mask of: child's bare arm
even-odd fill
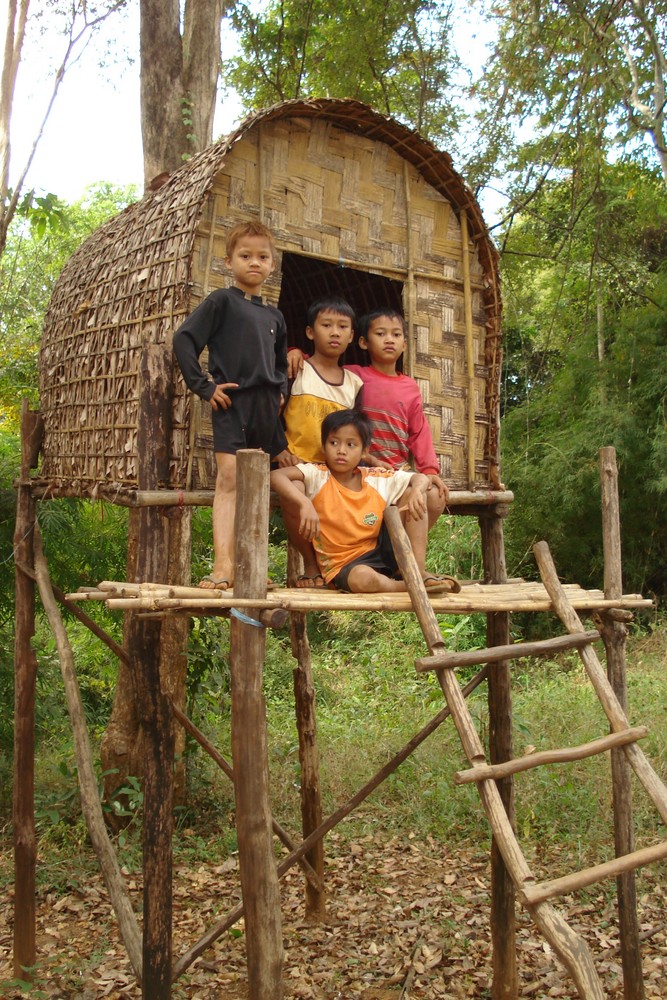
[[[310,499],[306,497],[303,486],[304,482],[303,474],[296,466],[289,466],[272,471],[270,475],[270,486],[282,499],[298,508],[299,512],[299,534],[307,540],[312,541],[319,533],[319,517]]]
[[[303,367],[304,361],[304,354],[299,348],[290,348],[287,353],[287,374],[289,379],[293,379]]]

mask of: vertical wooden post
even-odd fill
[[[254,1000],[283,1000],[282,973],[283,955],[278,876],[272,841],[272,818],[269,793],[268,753],[265,703],[261,686],[266,643],[265,630],[232,615],[230,633],[232,745],[240,874],[244,902],[249,996]],[[237,453],[237,472],[235,534],[235,595],[244,598],[265,595],[268,564],[269,460],[263,451],[243,450]],[[259,617],[246,609],[246,617]]]
[[[15,623],[14,656],[15,680],[14,705],[13,822],[15,882],[14,909],[13,965],[15,978],[32,981],[30,970],[36,962],[35,897],[36,850],[34,808],[34,728],[37,661],[31,642],[35,629],[35,581],[20,569],[21,564],[34,569],[34,530],[36,510],[29,479],[31,466],[35,464],[41,441],[42,425],[39,415],[29,410],[28,403],[24,400],[21,418],[21,479],[18,488],[16,520],[13,543],[15,564]]]
[[[170,705],[161,684],[161,620],[133,615],[128,630],[129,667],[137,715],[144,781],[143,829],[142,833],[144,888],[143,963],[142,995],[148,1000],[167,1000],[171,995],[172,936],[172,862],[174,738]],[[156,489],[168,479],[170,410],[170,358],[162,345],[147,344],[142,351],[137,446],[138,459],[137,480],[139,489]],[[136,543],[136,578],[141,582],[166,580],[168,564],[168,543],[167,524],[158,507],[139,510]]]
[[[512,1000],[518,996],[518,984],[516,954],[515,895],[514,885],[494,836],[491,849],[491,929],[493,948],[493,978],[492,993],[494,1000]],[[491,763],[501,763],[513,758],[511,681],[509,661],[503,661],[492,664],[488,673],[489,745]],[[485,581],[491,583],[504,583],[507,579],[502,518],[507,515],[507,507],[497,507],[479,516]],[[510,615],[505,612],[487,613],[487,646],[506,645],[510,642]],[[511,776],[496,782],[503,805],[514,830],[515,824],[514,784]]]
[[[619,599],[622,594],[622,574],[618,479],[615,448],[607,447],[600,450],[600,468],[601,484],[605,599]],[[645,995],[643,979],[637,910],[636,881],[634,870],[616,876],[621,954],[625,1000],[643,1000]],[[611,750],[611,762],[615,847],[617,857],[632,853],[634,849],[631,768],[623,749]],[[600,628],[606,653],[608,679],[624,711],[627,707],[626,652],[626,626],[620,621],[604,616]]]
[[[292,653],[298,664],[293,671],[296,719],[299,742],[299,752],[301,773],[300,790],[301,797],[302,831],[304,840],[322,824],[322,814],[316,715],[316,695],[312,672],[312,663],[307,630],[307,617],[305,613],[290,612],[290,632]],[[326,895],[323,888],[317,888],[310,879],[305,879],[305,908],[307,919],[322,921],[326,918]],[[323,841],[321,838],[304,856],[319,877],[322,887],[324,871],[324,852]],[[292,545],[288,545],[287,579],[290,586],[299,571],[294,564],[301,565],[301,558]]]

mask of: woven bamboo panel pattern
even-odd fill
[[[236,132],[192,159],[161,188],[101,228],[72,258],[58,282],[46,319],[40,363],[41,407],[46,427],[41,476],[57,489],[79,484],[82,495],[137,485],[137,420],[142,401],[141,357],[147,343],[163,345],[171,367],[171,335],[184,316],[209,292],[228,283],[224,260],[227,233],[238,221],[261,217],[273,230],[278,250],[277,271],[263,289],[268,300],[278,304],[281,293],[281,259],[284,252],[358,271],[360,301],[367,272],[399,281],[411,338],[403,367],[418,380],[445,479],[454,487],[498,485],[498,393],[500,354],[500,302],[495,253],[473,197],[453,169],[449,157],[411,131],[355,101],[287,102],[247,119]],[[209,406],[192,397],[175,369],[172,380],[168,478],[158,485],[173,488],[208,488],[215,484]],[[475,469],[470,477],[467,429],[470,383],[466,367],[466,337],[472,336],[474,355]],[[468,215],[472,329],[466,330],[460,212]],[[298,291],[305,301],[316,293],[305,279]]]

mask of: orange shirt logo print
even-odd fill
[[[380,516],[375,513],[371,512],[364,515],[363,520],[364,524],[372,527],[376,524]]]

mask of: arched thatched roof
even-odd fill
[[[280,122],[299,119],[302,123],[326,123],[350,138],[384,144],[450,204],[457,217],[465,216],[469,241],[474,251],[483,340],[479,353],[486,384],[475,406],[484,410],[483,422],[490,428],[482,450],[490,465],[478,478],[492,484],[497,478],[497,389],[499,364],[500,302],[496,252],[473,194],[453,168],[451,158],[414,131],[354,100],[288,101],[248,117],[236,130],[187,162],[160,187],[104,225],[83,244],[66,265],[56,285],[46,317],[40,359],[40,389],[45,438],[41,475],[53,488],[87,495],[101,486],[107,491],[137,486],[137,430],[141,394],[138,375],[142,351],[149,345],[163,345],[169,352],[172,332],[201,296],[195,274],[202,245],[202,217],[217,210],[209,204],[217,176],[226,171],[230,178],[225,203],[232,223],[248,217],[248,204],[234,206],[243,196],[243,182],[234,183],[235,153],[252,133],[267,134]],[[183,486],[186,452],[194,442],[189,432],[190,404],[179,404],[184,394],[175,387],[175,435],[170,448],[169,472],[162,476],[160,485]],[[279,250],[294,245],[287,212],[273,213],[271,205],[262,205],[263,179],[260,161],[256,214],[262,214],[274,231]],[[216,218],[208,226],[213,234]],[[212,236],[209,257],[214,254]]]

